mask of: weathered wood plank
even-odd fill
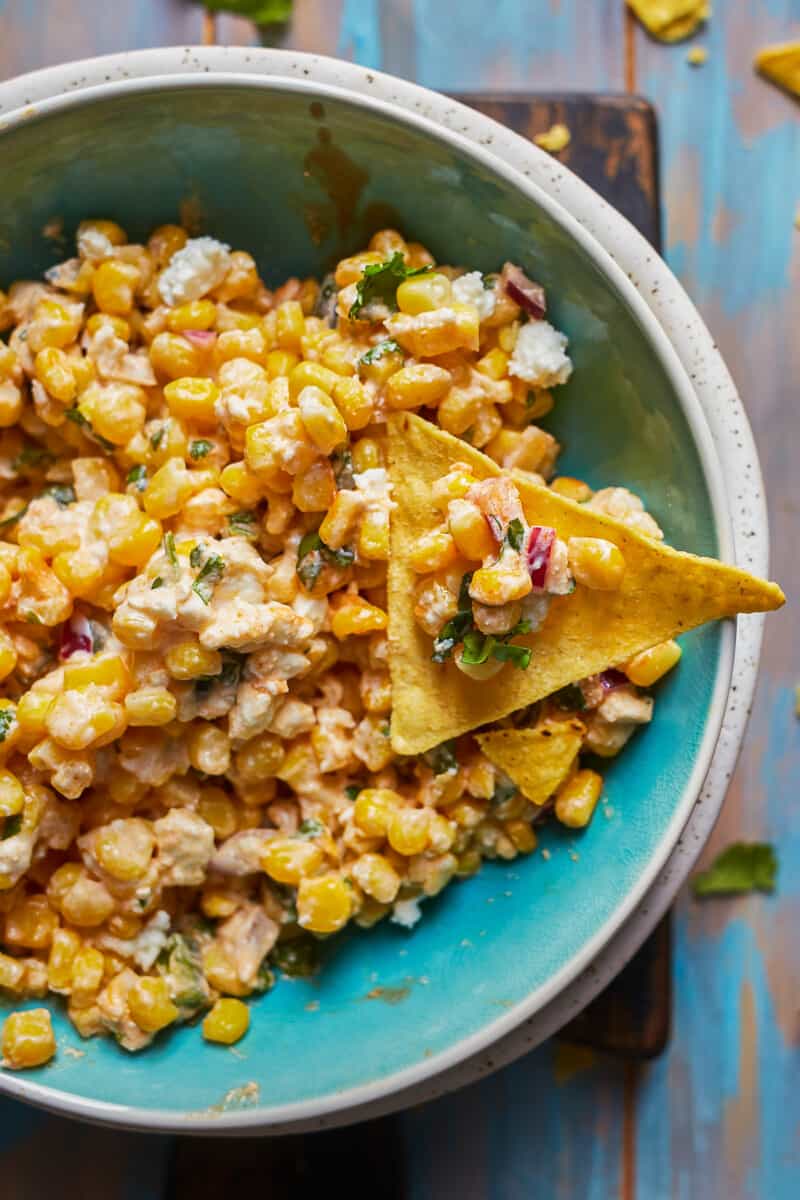
[[[760,686],[741,762],[705,860],[730,841],[745,837],[775,841],[782,861],[778,896],[699,904],[683,896],[676,911],[676,1027],[670,1053],[646,1074],[639,1096],[637,1140],[637,1195],[644,1197],[767,1197],[777,1200],[796,1195],[800,1170],[796,1097],[800,947],[796,935],[800,872],[800,835],[793,812],[800,753],[792,690],[799,673],[790,651],[794,636],[792,616],[787,611],[768,623]],[[800,362],[796,331],[800,317],[800,238],[792,223],[800,195],[800,111],[795,103],[752,73],[751,59],[758,46],[798,34],[796,0],[744,1],[715,8],[711,23],[699,41],[710,49],[707,65],[694,70],[685,62],[686,47],[663,47],[638,34],[636,48],[639,89],[660,106],[667,256],[704,313],[743,394],[759,447],[771,515],[773,572],[790,595],[800,587],[794,447],[797,423],[795,394]]]

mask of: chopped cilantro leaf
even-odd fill
[[[0,840],[5,840],[15,836],[21,831],[22,823],[22,813],[18,813],[5,819]]]
[[[14,524],[22,518],[28,510],[29,504],[25,503],[20,509],[0,521],[0,529],[8,528]]]
[[[147,485],[147,471],[144,464],[136,464],[128,473],[126,479],[126,483],[134,486],[136,491],[143,492]]]
[[[343,567],[351,566],[356,556],[352,548],[345,547],[335,550],[325,545],[317,532],[313,531],[306,534],[299,543],[296,573],[307,590],[312,591],[324,566],[329,565]]]
[[[350,448],[344,447],[333,452],[330,458],[337,490],[352,490],[356,487],[353,475],[353,463]]]
[[[371,347],[368,351],[363,354],[359,360],[359,365],[369,365],[376,362],[385,355],[391,353],[400,352],[401,348],[395,339],[386,339]]]
[[[153,581],[151,585],[151,590],[155,590],[162,587],[164,585],[164,581],[161,576],[157,576]]]
[[[350,319],[357,319],[363,310],[373,304],[382,304],[394,312],[397,308],[396,296],[398,285],[408,278],[430,272],[432,268],[428,266],[417,268],[407,268],[400,252],[395,252],[389,260],[379,264],[370,264],[365,267],[357,284],[357,297],[349,309],[348,315]]]
[[[150,445],[153,450],[158,450],[165,436],[170,422],[167,419],[150,437]]]
[[[256,534],[256,517],[255,513],[248,511],[242,511],[232,514],[228,518],[228,527],[231,534],[247,537],[254,537]]]
[[[318,820],[314,818],[308,818],[301,823],[298,829],[299,836],[309,839],[317,837],[325,833],[325,826]]]
[[[578,684],[570,684],[556,692],[552,698],[557,707],[565,711],[585,711],[586,707],[586,701],[582,690]]]
[[[530,663],[532,655],[531,648],[499,641],[492,649],[492,656],[497,660],[503,662],[510,662],[517,668],[521,670],[527,669]]]
[[[522,550],[524,535],[524,527],[522,521],[518,518],[514,518],[509,524],[506,530],[505,541],[513,550],[518,551]]]
[[[432,769],[436,776],[455,771],[458,767],[458,761],[455,751],[455,740],[451,739],[425,753],[425,759]]]
[[[51,496],[57,502],[60,507],[66,507],[76,501],[76,494],[72,485],[62,484],[54,484],[45,488],[43,494]]]
[[[174,533],[169,532],[164,535],[163,542],[163,549],[170,563],[174,566],[178,566],[178,560],[175,545]]]
[[[695,876],[692,881],[692,890],[696,896],[702,896],[743,893],[755,890],[773,892],[775,885],[778,863],[774,849],[770,844],[737,842],[731,845],[716,858],[708,870]]]
[[[502,804],[516,795],[518,789],[516,785],[510,780],[501,777],[497,782],[493,793],[490,800],[490,806],[496,807]]]
[[[42,621],[38,614],[31,610],[27,610],[24,614],[20,613],[20,615],[23,615],[27,623],[35,625],[42,625]]]
[[[213,444],[209,441],[205,439],[195,439],[190,444],[189,451],[190,457],[194,460],[202,459],[208,455],[213,448]]]
[[[292,0],[206,0],[206,7],[212,11],[230,12],[250,20],[257,25],[266,25],[285,22],[290,19],[292,10]]]
[[[41,466],[53,460],[53,456],[50,452],[43,448],[35,445],[30,445],[25,447],[12,461],[11,466],[14,471],[18,472],[25,467],[30,467]]]
[[[112,442],[96,432],[88,418],[85,415],[76,405],[65,412],[66,418],[70,420],[81,428],[87,437],[109,452],[113,451],[118,448]]]
[[[202,544],[197,544],[192,549],[190,553],[189,559],[191,567],[197,567],[201,565],[203,561],[204,551]]]
[[[349,785],[344,789],[346,795],[351,802],[355,801],[362,790],[359,785]]]
[[[212,555],[205,562],[192,585],[192,589],[206,605],[210,604],[214,587],[224,574],[225,564],[224,560],[218,555]]]
[[[493,653],[497,641],[493,636],[484,634],[476,630],[472,630],[464,635],[461,659],[466,665],[477,665],[485,663]]]
[[[307,977],[313,975],[317,967],[318,957],[318,945],[313,936],[306,935],[286,941],[278,942],[271,952],[270,961],[288,977]]]
[[[15,719],[15,710],[11,707],[0,708],[0,744],[5,740],[9,729],[13,726]]]

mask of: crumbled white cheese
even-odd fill
[[[227,273],[230,263],[230,247],[210,237],[202,237],[188,240],[184,247],[175,253],[158,279],[158,287],[161,297],[167,305],[174,306],[199,299],[221,282]]]
[[[119,939],[106,934],[99,941],[103,948],[116,953],[125,958],[131,958],[142,970],[147,971],[152,967],[166,944],[171,923],[169,913],[164,910],[158,910],[134,939]]]
[[[114,255],[114,245],[106,235],[90,225],[89,227],[79,229],[76,240],[79,258],[93,262],[99,262]]]
[[[476,270],[462,275],[453,282],[452,291],[454,299],[459,303],[474,305],[478,311],[480,321],[484,321],[493,315],[496,305],[495,291],[484,287],[482,274]]]
[[[389,502],[392,488],[386,468],[370,468],[362,472],[354,474],[353,478],[357,489],[368,503]]]
[[[420,901],[418,897],[411,899],[396,901],[393,906],[393,910],[390,919],[392,923],[395,923],[409,929],[414,927],[421,917]]]
[[[545,320],[527,322],[520,330],[509,365],[509,374],[522,379],[536,387],[546,388],[566,383],[572,372],[572,362],[566,353],[567,337]]]

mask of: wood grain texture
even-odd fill
[[[668,1053],[650,1067],[637,1071],[550,1043],[492,1078],[403,1118],[409,1196],[426,1200],[452,1196],[473,1200],[793,1200],[800,1189],[798,1058],[800,827],[792,807],[800,768],[800,732],[792,712],[792,688],[800,675],[790,609],[770,619],[756,708],[740,767],[707,857],[735,837],[764,837],[779,843],[781,872],[778,896],[696,904],[682,896],[676,914],[675,1029]],[[800,371],[800,237],[791,224],[800,198],[800,108],[751,73],[750,61],[756,46],[800,35],[798,0],[738,0],[715,5],[711,26],[698,40],[710,48],[710,62],[695,71],[685,62],[686,46],[659,46],[630,24],[629,76],[660,109],[667,255],[714,330],[749,408],[764,466],[772,520],[773,572],[791,594],[800,582],[796,532],[800,502],[795,481],[796,382]],[[277,44],[350,58],[446,89],[622,89],[626,83],[623,0],[459,0],[296,0],[293,24],[274,34]],[[166,1177],[162,1140],[98,1131],[0,1102],[0,1161],[17,1197],[57,1195],[64,1200],[155,1200]],[[201,38],[198,10],[183,0],[0,0],[0,77],[91,54]],[[257,38],[250,23],[221,19],[219,40],[244,43]],[[93,1161],[108,1165],[99,1187]]]

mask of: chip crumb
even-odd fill
[[[707,62],[709,56],[707,48],[700,46],[693,46],[688,49],[686,57],[689,64],[693,66],[701,66]]]
[[[319,1001],[315,1000],[311,1001],[304,1006],[305,1011],[311,1012],[315,1012],[319,1010],[320,1005]]]
[[[43,237],[49,240],[58,241],[63,240],[64,234],[64,223],[62,217],[58,216],[49,219],[43,227],[41,231]]]
[[[549,861],[551,857],[551,853],[549,849],[543,848],[541,852],[541,856],[545,861]]]
[[[533,140],[537,146],[551,153],[557,153],[566,148],[571,140],[571,133],[568,127],[562,123],[554,123],[549,129],[534,136]]]
[[[711,6],[708,0],[627,0],[628,6],[646,29],[655,38],[664,42],[674,42],[682,40],[692,35],[700,25],[708,20],[711,14]]]
[[[65,1056],[76,1059],[82,1058],[86,1056],[86,1051],[70,1046],[62,1046],[62,1052]]]

